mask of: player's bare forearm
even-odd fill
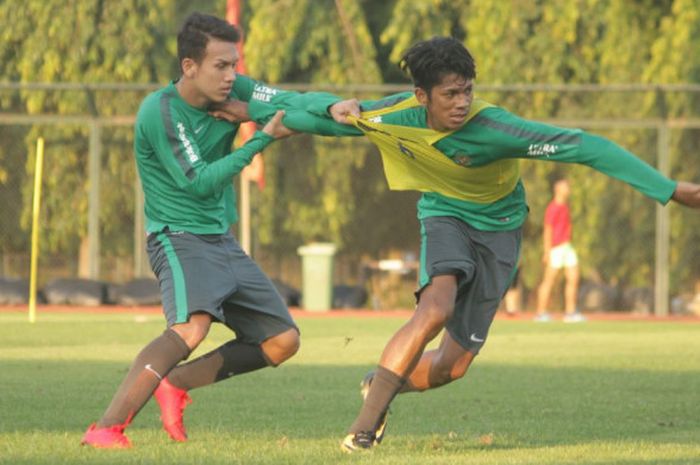
[[[700,185],[694,183],[679,181],[675,190],[671,198],[679,204],[692,208],[700,209]]]
[[[224,102],[216,104],[211,108],[210,113],[214,117],[234,123],[249,121],[251,120],[248,110],[248,104],[249,103],[237,100],[228,100]]]

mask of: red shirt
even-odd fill
[[[556,203],[555,201],[551,201],[546,209],[544,223],[552,227],[552,242],[551,246],[555,247],[559,245],[570,241],[572,229],[569,208],[567,204]]]

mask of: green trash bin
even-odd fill
[[[312,311],[327,311],[331,309],[332,305],[333,279],[333,258],[337,247],[331,243],[312,243],[307,245],[299,247],[297,251],[302,259],[302,306],[305,310]]]

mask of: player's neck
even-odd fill
[[[426,117],[426,125],[428,128],[438,132],[447,132],[451,130],[448,128],[443,127],[433,118],[429,112],[427,112]]]
[[[174,84],[180,96],[185,102],[194,107],[201,109],[206,109],[211,103],[208,98],[201,94],[191,82],[190,82],[183,76]]]

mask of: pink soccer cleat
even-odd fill
[[[88,445],[97,448],[108,448],[112,449],[123,448],[131,448],[131,443],[127,436],[123,434],[126,424],[116,425],[98,428],[94,422],[88,429],[81,440],[81,445]]]
[[[192,402],[186,390],[181,389],[174,386],[165,377],[160,383],[154,392],[154,396],[161,410],[161,419],[164,429],[173,440],[181,442],[187,441],[187,436],[183,421],[183,415],[185,407]]]

